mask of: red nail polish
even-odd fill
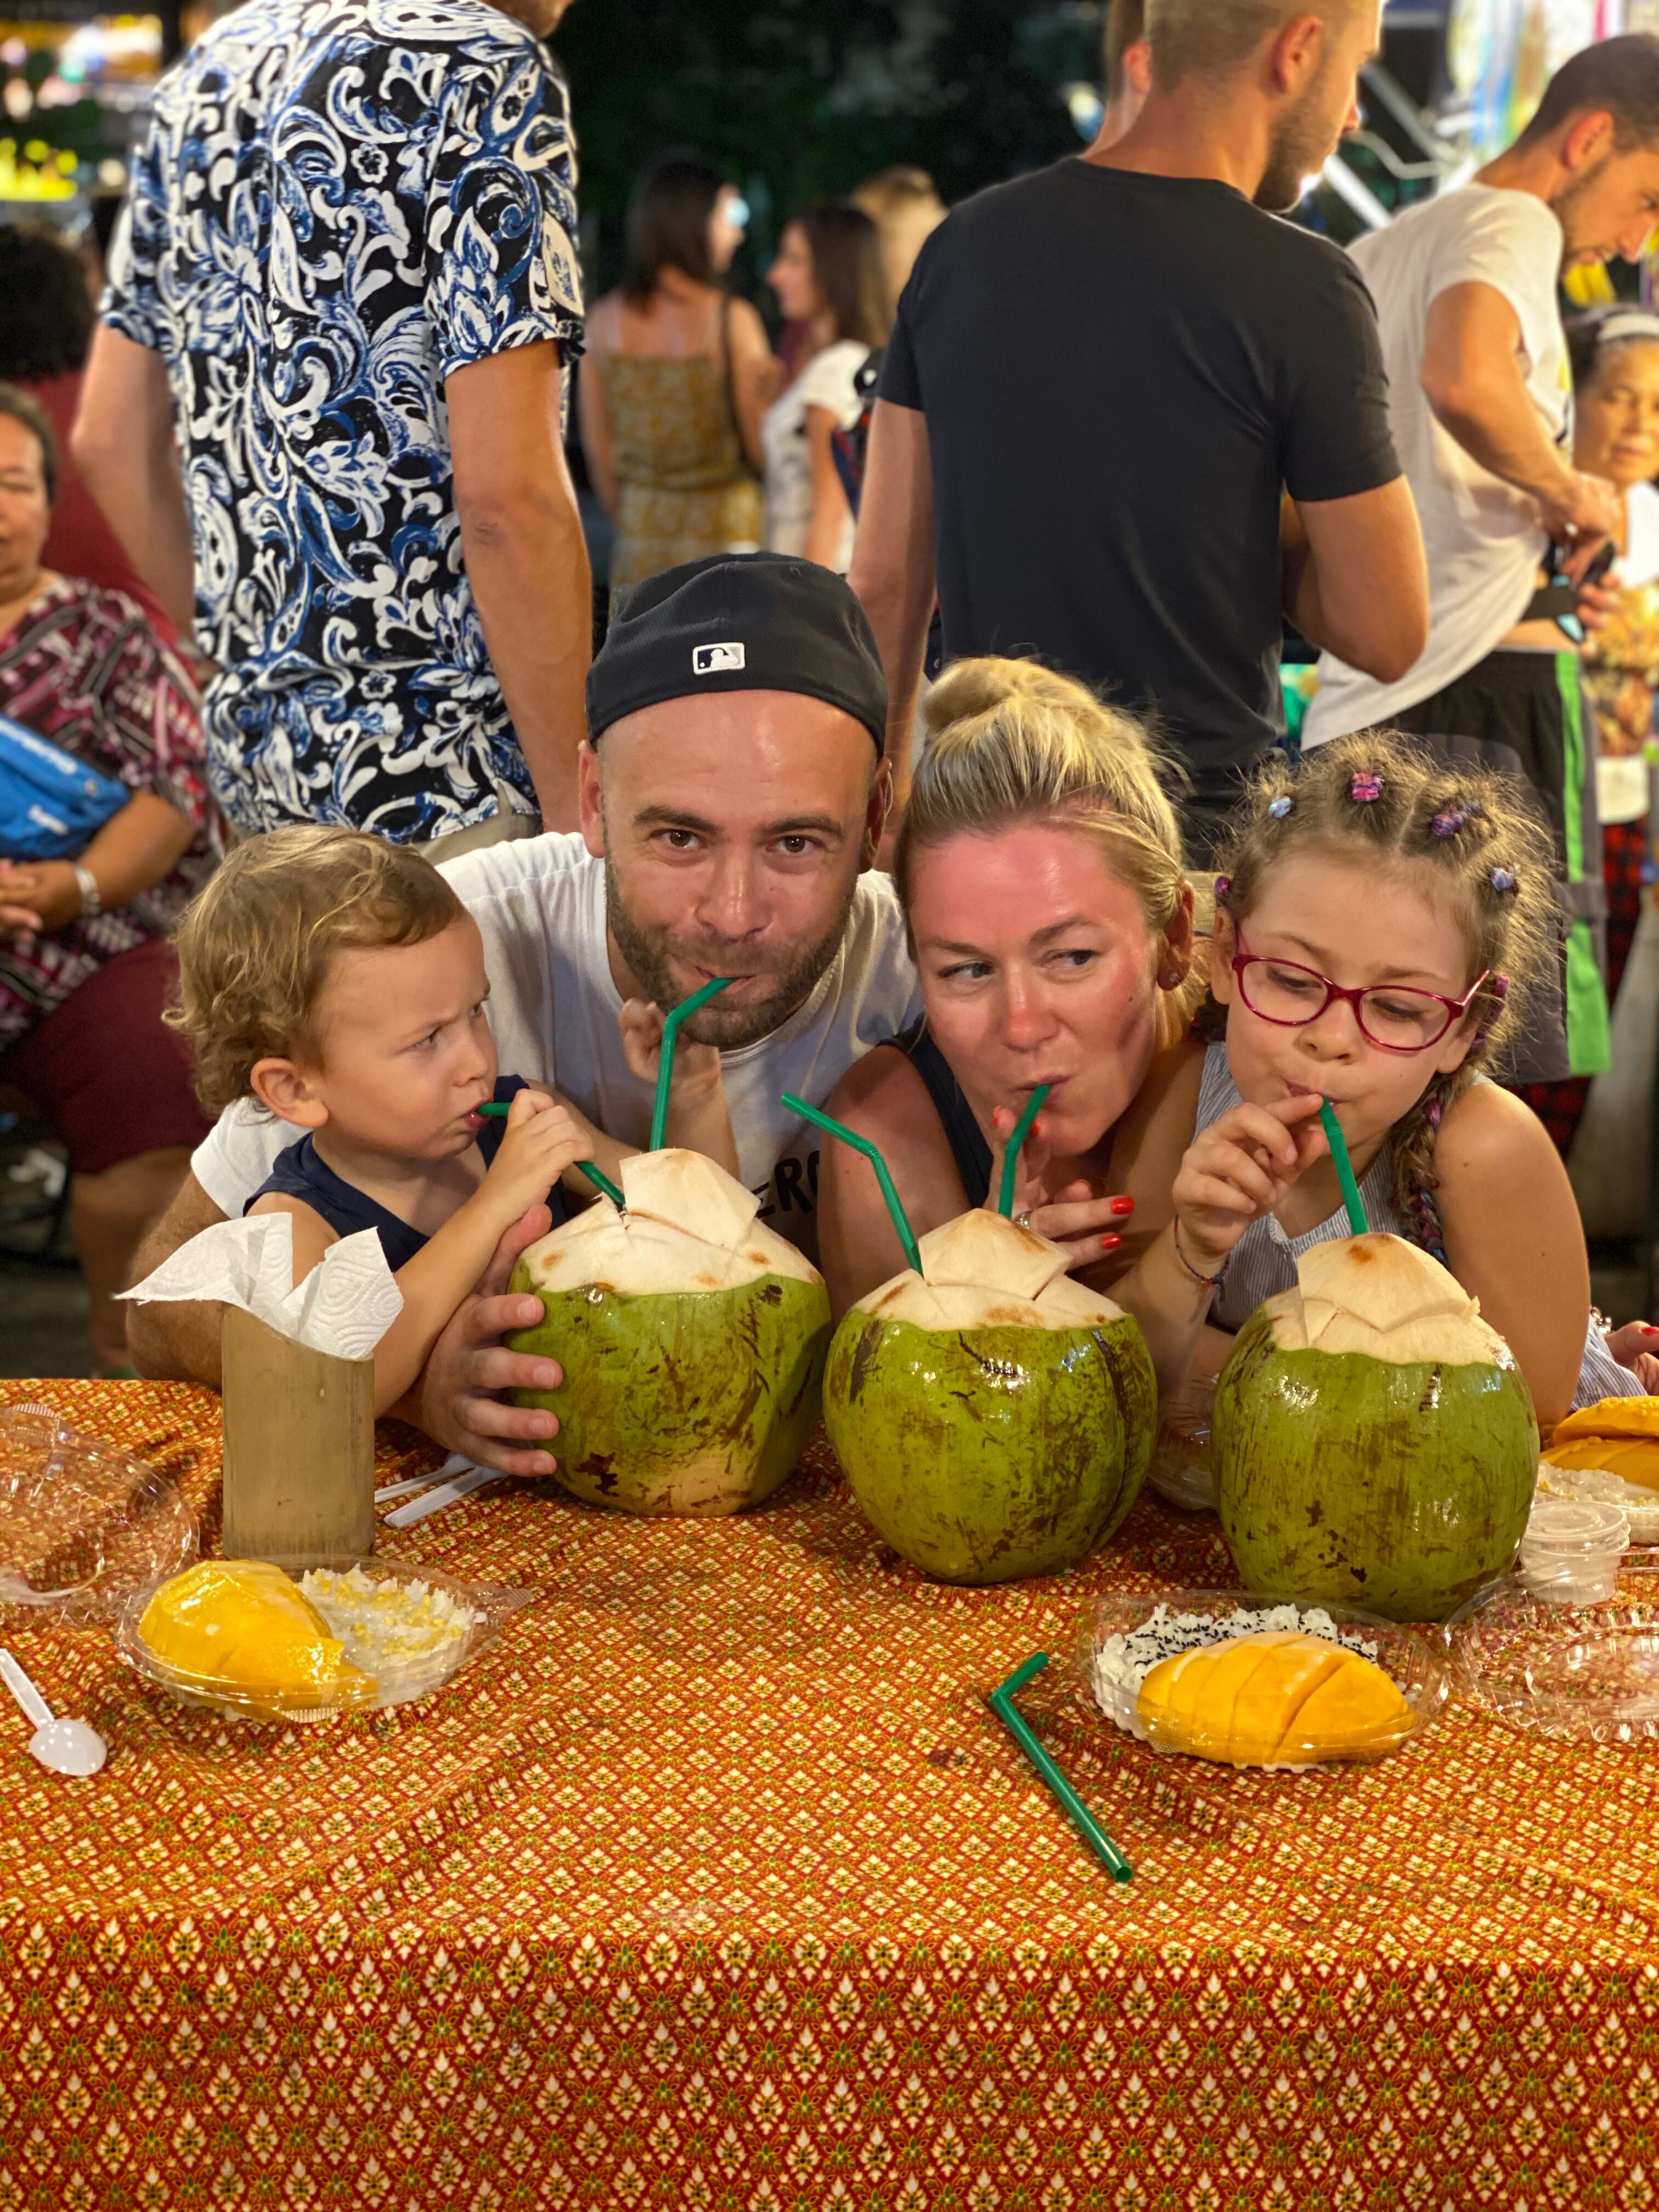
[[[1103,1249],[1110,1250],[1121,1247],[1123,1239],[1116,1234],[1108,1234],[1102,1237],[1100,1241]]]
[[[1115,1196],[1110,1202],[1110,1211],[1113,1215],[1121,1218],[1125,1217],[1135,1211],[1135,1200],[1127,1196]]]

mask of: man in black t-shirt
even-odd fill
[[[1150,0],[1153,85],[1139,117],[1118,140],[967,201],[927,241],[903,296],[882,375],[851,580],[874,625],[890,687],[890,753],[902,793],[925,632],[937,583],[946,654],[1033,654],[1097,686],[1117,704],[1151,711],[1193,780],[1185,819],[1195,860],[1205,858],[1243,770],[1267,750],[1281,726],[1277,675],[1284,611],[1309,638],[1382,676],[1404,673],[1426,638],[1426,583],[1415,511],[1391,443],[1376,316],[1362,279],[1340,250],[1264,210],[1291,205],[1352,118],[1357,68],[1376,47],[1377,0]]]

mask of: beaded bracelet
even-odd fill
[[[1212,1276],[1204,1274],[1189,1261],[1181,1249],[1178,1216],[1171,1223],[1173,1248],[1177,1260],[1183,1269],[1196,1283],[1212,1291],[1220,1288],[1224,1280],[1225,1262],[1219,1273]]]

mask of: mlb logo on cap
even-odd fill
[[[730,641],[695,647],[692,656],[693,673],[701,676],[743,670],[745,665],[745,650],[743,642]]]

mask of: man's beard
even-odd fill
[[[759,999],[728,1007],[719,995],[689,1019],[681,1035],[728,1052],[757,1042],[779,1028],[805,1003],[842,948],[856,890],[856,876],[849,884],[832,927],[818,940],[757,971],[770,978],[773,988]],[[674,957],[715,974],[721,972],[723,956],[748,961],[719,945],[681,941],[667,926],[639,924],[627,911],[613,864],[607,854],[605,864],[606,922],[623,961],[645,996],[667,1012],[684,996],[674,980],[671,963]]]
[[[1579,204],[1600,181],[1601,173],[1613,155],[1607,154],[1589,169],[1572,175],[1548,202],[1551,211],[1555,215],[1564,234],[1562,265],[1565,270],[1581,258],[1601,258],[1601,250],[1587,246],[1583,240],[1575,236],[1575,217]]]
[[[1327,61],[1291,110],[1284,117],[1271,144],[1266,170],[1255,195],[1255,204],[1272,213],[1287,213],[1300,202],[1306,179],[1319,172],[1337,143],[1323,106],[1326,94]]]

